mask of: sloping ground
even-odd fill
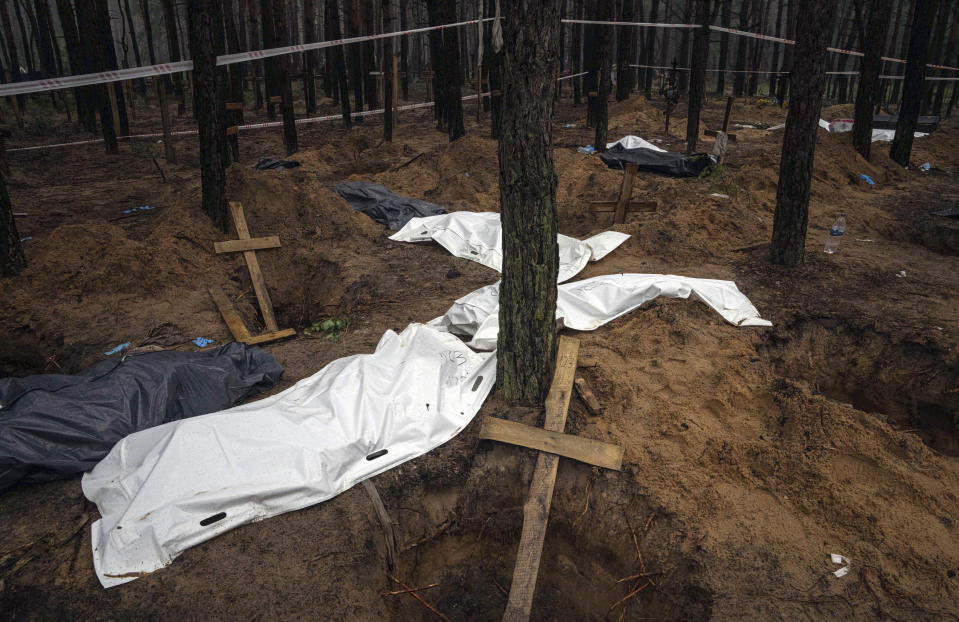
[[[659,200],[657,213],[632,215],[618,229],[634,235],[620,248],[582,273],[661,272],[735,280],[774,328],[732,328],[697,301],[656,301],[592,333],[581,333],[580,367],[608,412],[594,418],[574,399],[566,431],[626,446],[624,471],[616,474],[561,460],[533,619],[959,618],[959,492],[957,259],[935,235],[941,225],[928,213],[951,205],[957,195],[959,133],[951,126],[916,142],[914,160],[931,162],[940,172],[902,171],[890,163],[880,142],[870,164],[853,152],[848,135],[819,134],[805,266],[790,270],[769,266],[761,243],[770,238],[781,133],[742,129],[724,171],[699,180],[641,176],[637,192]],[[329,188],[339,180],[368,179],[454,209],[497,210],[497,146],[479,130],[449,146],[422,123],[401,126],[392,146],[379,146],[376,125],[329,137],[322,147],[297,154],[304,166],[286,173],[230,169],[230,197],[244,202],[253,235],[279,234],[284,248],[259,253],[281,325],[301,328],[325,317],[350,315],[353,327],[337,340],[299,338],[269,346],[293,382],[338,356],[370,350],[384,330],[439,316],[454,299],[498,278],[489,269],[450,257],[439,246],[389,243],[385,229],[352,212]],[[387,576],[383,535],[366,494],[354,489],[325,504],[244,527],[187,552],[170,567],[117,589],[103,592],[93,575],[86,522],[95,513],[74,480],[12,491],[0,499],[0,609],[12,617],[303,617],[428,619],[432,614],[409,596],[380,596],[395,586]],[[13,295],[4,306],[3,334],[22,335],[40,353],[54,352],[75,364],[99,358],[102,350],[165,321],[176,321],[187,333],[229,338],[205,291],[208,284],[223,286],[254,328],[257,314],[242,258],[214,256],[211,242],[234,236],[216,232],[195,208],[195,184],[156,216],[152,227],[131,229],[96,221],[64,225],[38,238],[27,274],[10,282]],[[499,619],[506,599],[535,452],[478,441],[475,422],[450,444],[374,479],[395,522],[400,553],[392,574],[410,585],[439,584],[421,594],[452,619]],[[588,200],[615,198],[622,175],[568,146],[592,141],[588,130],[557,125],[558,206],[561,232],[580,237],[610,228],[608,217],[588,214]],[[640,98],[611,107],[611,126],[677,147],[678,123],[663,137],[661,113]],[[837,255],[822,255],[826,231],[841,210],[851,223]],[[509,408],[495,394],[481,412],[535,423],[539,413]],[[852,559],[851,573],[836,579],[830,552]],[[759,114],[770,123],[781,110],[736,108],[733,119]],[[706,113],[711,128],[723,110],[717,102]],[[858,182],[860,172],[878,181],[875,189]]]

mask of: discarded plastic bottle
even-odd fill
[[[824,248],[824,252],[830,254],[835,253],[839,246],[840,242],[845,230],[846,224],[845,213],[842,212],[839,218],[835,221],[830,230],[829,235]]]

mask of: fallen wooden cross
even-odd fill
[[[267,331],[260,335],[252,335],[246,327],[242,319],[224,293],[218,288],[208,288],[217,307],[228,326],[235,340],[250,344],[264,343],[295,335],[295,330],[291,329],[280,330],[276,321],[271,300],[255,252],[257,250],[281,247],[278,236],[270,236],[262,238],[251,238],[248,229],[242,205],[238,202],[230,202],[229,206],[239,239],[223,242],[215,242],[214,246],[216,253],[243,252]]]
[[[590,205],[590,211],[594,213],[614,213],[614,224],[621,224],[625,222],[626,212],[651,212],[656,211],[658,204],[654,201],[630,201],[634,183],[639,167],[635,164],[627,163],[625,169],[619,197],[616,201],[593,201]]]
[[[544,541],[546,528],[560,455],[611,468],[621,468],[622,448],[607,444],[563,434],[577,363],[579,340],[560,336],[555,374],[545,403],[545,421],[543,429],[487,417],[484,421],[480,437],[491,438],[538,449],[544,452],[538,455],[528,497],[523,509],[524,521],[507,605],[503,618],[504,622],[525,621],[529,619]]]

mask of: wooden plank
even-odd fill
[[[228,298],[220,288],[210,287],[208,290],[214,302],[236,341],[247,342],[251,336],[242,319]]]
[[[297,335],[295,329],[285,329],[276,331],[264,333],[259,335],[247,337],[247,338],[240,340],[249,345],[255,345],[278,340]]]
[[[281,243],[277,235],[263,237],[246,239],[242,240],[233,240],[214,243],[215,251],[217,253],[239,252],[253,250],[257,250],[281,247]]]
[[[226,127],[225,133],[227,136],[236,135],[238,132],[238,127],[236,126]]]
[[[507,605],[503,618],[504,622],[517,622],[529,619],[540,562],[559,458],[556,454],[539,453],[531,484],[528,498],[524,506],[524,522]],[[559,433],[564,430],[577,362],[579,340],[560,336],[559,341],[556,369],[545,405],[546,415],[544,429]]]
[[[260,269],[255,251],[247,250],[244,254],[264,321],[268,332],[275,332],[279,330],[274,314],[273,307],[264,278]],[[238,202],[228,202],[238,235],[241,240],[247,240],[251,237],[249,233],[242,205]]]
[[[614,217],[614,224],[621,224],[625,222],[626,208],[632,194],[633,183],[639,167],[636,164],[628,163],[624,171],[624,175]]]
[[[624,451],[623,447],[582,437],[555,432],[520,423],[486,416],[483,421],[480,432],[480,438],[502,442],[547,452],[596,466],[614,470],[621,470]]]
[[[225,110],[230,111],[243,111],[243,104],[240,102],[227,102],[225,105]]]
[[[627,212],[656,212],[659,204],[655,201],[632,201],[627,206]],[[617,206],[619,201],[596,201],[590,203],[590,211],[596,213],[608,213],[615,212]]]

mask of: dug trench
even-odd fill
[[[661,210],[613,227],[633,237],[580,276],[643,271],[735,280],[774,328],[734,328],[695,300],[657,300],[581,338],[580,370],[607,411],[593,417],[574,396],[565,432],[624,446],[624,470],[616,473],[561,458],[533,608],[537,620],[956,618],[959,599],[959,474],[948,416],[957,409],[955,257],[934,253],[897,225],[900,198],[919,190],[951,197],[951,177],[926,178],[858,160],[843,137],[822,135],[817,155],[807,263],[795,269],[770,267],[764,249],[736,250],[769,238],[779,137],[742,131],[736,163],[719,180],[643,177],[638,192],[658,198]],[[386,535],[362,486],[319,505],[234,530],[185,552],[168,567],[120,588],[102,590],[92,569],[88,523],[98,516],[74,479],[10,491],[0,504],[0,610],[10,617],[297,618],[308,612],[348,619],[434,619],[432,612],[389,578],[422,590],[416,593],[452,620],[501,618],[511,579],[536,452],[478,439],[481,417],[494,415],[542,426],[542,412],[511,408],[494,392],[474,421],[449,443],[372,479],[393,522],[397,552],[391,568]],[[323,147],[298,153],[299,170],[262,172],[232,166],[228,193],[245,206],[252,236],[278,234],[284,246],[258,253],[281,327],[303,329],[327,318],[351,318],[349,328],[333,338],[302,336],[266,346],[287,369],[281,390],[339,357],[371,351],[384,331],[441,315],[455,299],[499,278],[479,264],[453,258],[437,245],[390,243],[382,227],[351,211],[331,190],[336,181],[361,178],[456,209],[498,209],[496,143],[473,134],[452,144],[411,124],[398,129],[394,146],[378,144],[376,125],[328,137]],[[163,321],[177,323],[186,335],[231,339],[205,288],[221,284],[253,332],[263,330],[242,256],[215,256],[212,242],[235,237],[215,230],[199,209],[196,179],[182,175],[179,196],[133,225],[82,217],[36,236],[27,273],[12,283],[1,323],[5,334],[21,334],[34,355],[20,367],[41,372],[50,354],[74,372],[120,341],[135,340]],[[622,174],[570,149],[556,148],[560,231],[581,238],[612,227],[585,210],[586,202],[614,197]],[[646,103],[633,101],[619,107],[619,129],[649,136],[660,123]],[[850,213],[850,232],[837,256],[822,256],[820,239],[840,208]],[[946,160],[956,130],[947,128],[916,147]],[[882,185],[873,191],[850,183],[849,174],[862,168]],[[836,578],[830,552],[852,560],[850,574]],[[575,127],[563,139],[582,145],[591,132]],[[349,162],[368,163],[362,174],[349,175]]]

